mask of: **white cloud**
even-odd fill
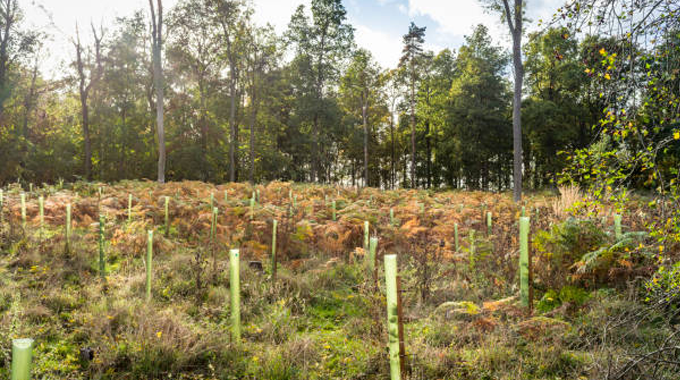
[[[452,1],[430,0],[409,0],[408,5],[408,13],[410,17],[421,16],[428,16],[438,24],[436,32],[454,37],[460,37],[471,34],[474,27],[478,24],[483,24],[487,26],[491,35],[496,41],[501,42],[505,40],[506,31],[500,25],[500,18],[486,12],[478,0],[460,0]]]
[[[281,33],[286,30],[292,15],[300,4],[304,4],[308,9],[311,2],[311,0],[254,0],[253,2],[255,11],[254,18],[256,23],[263,26],[269,23],[273,25],[277,33]]]
[[[398,63],[401,51],[401,40],[400,36],[394,36],[371,28],[364,25],[355,24],[355,38],[357,45],[370,51],[373,55],[378,63],[384,68],[395,68]]]

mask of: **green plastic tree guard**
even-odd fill
[[[492,235],[492,214],[491,212],[487,212],[486,217],[487,231],[487,235]]]
[[[454,225],[454,239],[455,249],[457,253],[459,250],[459,236],[458,225],[456,222]]]
[[[212,218],[211,223],[210,238],[211,242],[214,242],[215,237],[216,233],[216,228],[218,212],[218,208],[213,206],[212,211]]]
[[[254,217],[255,207],[255,200],[254,195],[252,196],[250,200],[250,220],[252,221]]]
[[[128,194],[128,223],[130,223],[132,218],[132,194]]]
[[[27,220],[26,213],[26,197],[25,193],[22,192],[20,195],[21,201],[21,213],[22,223],[22,227],[25,231],[26,225],[26,218]]]
[[[394,226],[395,223],[394,218],[394,212],[393,208],[390,208],[390,225],[393,226]]]
[[[71,225],[71,205],[70,203],[66,205],[66,227],[65,225],[66,233],[66,251],[69,252],[70,250]]]
[[[23,339],[16,339],[12,341],[12,350],[11,373],[10,380],[30,380],[31,378],[33,339],[25,338]]]
[[[369,246],[370,242],[369,239],[370,235],[370,231],[369,222],[365,220],[364,225],[364,253],[367,254],[369,250]]]
[[[336,218],[336,200],[332,201],[332,220],[334,221],[338,220]]]
[[[224,190],[224,202],[227,202],[228,200],[228,194],[227,190]]]
[[[469,242],[470,246],[469,251],[469,265],[471,270],[473,270],[475,266],[475,253],[476,249],[475,244],[475,230],[471,229],[469,233]]]
[[[164,208],[165,214],[165,219],[164,217],[165,225],[165,233],[166,237],[169,236],[169,199],[171,199],[167,196],[165,196]]]
[[[100,276],[103,280],[105,277],[105,265],[104,252],[105,248],[104,233],[105,218],[103,214],[100,214],[99,219],[99,264]]]
[[[146,299],[148,303],[151,299],[152,271],[152,263],[153,241],[153,231],[149,229],[148,234],[148,239],[146,257]]]
[[[274,280],[276,279],[277,265],[276,247],[278,222],[275,218],[273,221],[272,232],[272,277]]]
[[[391,380],[401,380],[400,368],[399,347],[398,324],[397,299],[397,284],[396,280],[397,272],[397,255],[392,254],[384,256],[387,308],[389,347],[389,355]]]
[[[520,244],[520,260],[519,264],[520,268],[520,296],[522,305],[526,307],[530,307],[529,300],[529,275],[529,241],[530,217],[521,217],[519,225],[520,229],[519,246]]]
[[[44,198],[45,197],[41,196],[39,198],[39,216],[40,228],[42,232],[42,230],[44,226]]]
[[[239,279],[240,275],[239,262],[239,249],[230,249],[230,290],[232,333],[232,340],[237,343],[240,342],[241,336],[240,326],[241,322],[240,313],[240,286]]]
[[[210,209],[212,210],[214,206],[214,193],[211,192],[210,195]]]
[[[4,193],[2,189],[0,189],[0,224],[3,224],[4,222]]]
[[[522,206],[521,211],[520,217],[521,215],[521,217],[525,217],[526,215],[526,210],[525,206]]]
[[[622,228],[621,224],[622,220],[622,216],[619,214],[614,214],[613,216],[615,228],[615,237],[618,242],[622,239]]]
[[[376,257],[377,257],[376,253],[377,253],[378,238],[376,237],[371,237],[369,243],[369,249],[368,262],[367,262],[370,273],[374,273],[375,269]]]

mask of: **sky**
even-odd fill
[[[355,28],[355,39],[358,46],[369,49],[382,67],[396,67],[402,48],[402,37],[407,31],[411,21],[426,27],[425,48],[436,51],[446,48],[456,49],[464,43],[464,38],[472,32],[474,26],[481,23],[487,26],[495,42],[507,48],[511,46],[506,25],[501,23],[500,15],[487,13],[478,0],[343,0],[348,16],[348,20]],[[130,15],[138,8],[148,12],[148,0],[21,0],[26,15],[25,20],[29,27],[46,28],[51,36],[46,46],[49,52],[49,58],[43,61],[43,69],[54,76],[75,53],[71,41],[75,33],[76,22],[89,31],[89,24],[93,22],[110,28],[117,17]],[[285,30],[292,14],[300,3],[308,5],[311,0],[252,0],[255,8],[255,21],[262,26],[270,22],[280,34]],[[557,9],[566,0],[528,0],[527,5],[527,16],[530,20],[526,30],[535,30],[539,19],[549,20]],[[164,8],[168,9],[181,0],[163,0]],[[83,35],[83,41],[87,43],[89,36]]]

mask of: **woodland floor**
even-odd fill
[[[353,189],[284,183],[253,187],[244,184],[212,185],[190,181],[163,185],[138,181],[113,184],[80,183],[44,187],[27,194],[27,226],[22,229],[19,187],[6,190],[0,236],[0,379],[7,379],[13,337],[35,338],[34,379],[387,379],[389,374],[382,256],[387,253],[397,253],[402,284],[406,349],[410,379],[604,379],[613,355],[639,343],[633,340],[604,348],[600,338],[603,326],[614,316],[637,307],[636,285],[625,281],[598,281],[599,286],[554,286],[555,276],[578,275],[566,260],[563,268],[547,268],[546,251],[535,239],[535,308],[532,315],[518,301],[518,208],[508,195],[478,192]],[[548,241],[552,226],[568,217],[557,196],[547,193],[528,196],[523,206],[532,219],[532,236]],[[241,342],[231,341],[228,248],[241,248]],[[366,266],[363,245],[364,220],[370,221],[371,235],[379,237],[377,282]],[[147,230],[154,230],[152,301],[145,300],[145,257]],[[105,214],[106,279],[99,278],[98,214]],[[278,276],[271,276],[272,219],[278,219]],[[630,211],[623,220],[628,230],[640,229],[646,215]],[[72,203],[72,236],[68,253],[65,238],[65,204]],[[215,239],[211,240],[211,193],[218,211]],[[44,226],[40,227],[38,198],[45,196]],[[169,230],[164,227],[164,196],[169,196]],[[486,211],[492,212],[493,222],[490,234],[485,223]],[[260,195],[252,211],[249,200],[254,191]],[[454,225],[458,224],[460,247],[455,248]],[[128,194],[132,194],[132,213],[128,217]],[[666,334],[660,326],[645,334]],[[336,201],[337,221],[332,218],[332,201]],[[597,229],[609,231],[607,223]],[[475,249],[470,249],[472,231]]]

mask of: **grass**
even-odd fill
[[[18,336],[35,338],[34,377],[48,379],[385,379],[389,376],[382,259],[378,266],[378,285],[364,266],[363,221],[370,220],[372,233],[379,237],[378,254],[397,253],[402,280],[407,354],[411,379],[557,379],[602,378],[607,358],[592,338],[607,315],[602,312],[629,303],[621,292],[571,287],[537,290],[536,303],[543,306],[531,317],[517,302],[517,208],[505,194],[450,192],[356,190],[282,183],[258,186],[260,201],[251,212],[248,202],[253,190],[245,184],[218,186],[192,182],[157,185],[146,181],[104,185],[102,201],[98,203],[98,184],[75,183],[66,188],[46,187],[29,194],[27,203],[30,228],[22,232],[17,187],[6,191],[6,222],[0,228],[0,379],[9,378],[10,341]],[[232,342],[230,331],[228,247],[241,247],[241,297],[242,341]],[[170,196],[170,235],[155,234],[152,300],[145,303],[144,253],[146,248],[146,230],[163,227],[165,195]],[[529,209],[541,209],[535,229],[555,223],[558,217],[550,211],[556,199],[549,195],[535,195],[528,200]],[[106,214],[106,280],[98,278],[98,212]],[[463,238],[461,252],[454,251],[453,223],[459,224],[461,238],[477,230],[473,270],[470,265],[471,256]],[[277,281],[272,282],[270,260],[272,218],[279,219]],[[65,252],[63,204],[74,204],[71,250]],[[219,213],[214,244],[210,242],[211,221],[210,194],[227,191],[228,201],[215,197]],[[45,196],[45,230],[37,230],[37,193]],[[480,210],[482,205],[494,214],[494,234],[486,237],[486,225]],[[133,222],[127,222],[127,193],[133,194]],[[331,201],[336,200],[338,220],[332,221]],[[289,189],[298,199],[290,212]],[[390,225],[389,210],[394,209],[396,225]],[[554,304],[542,298],[545,294],[557,296]],[[438,307],[452,301],[453,307]],[[661,327],[649,333],[662,334]]]

